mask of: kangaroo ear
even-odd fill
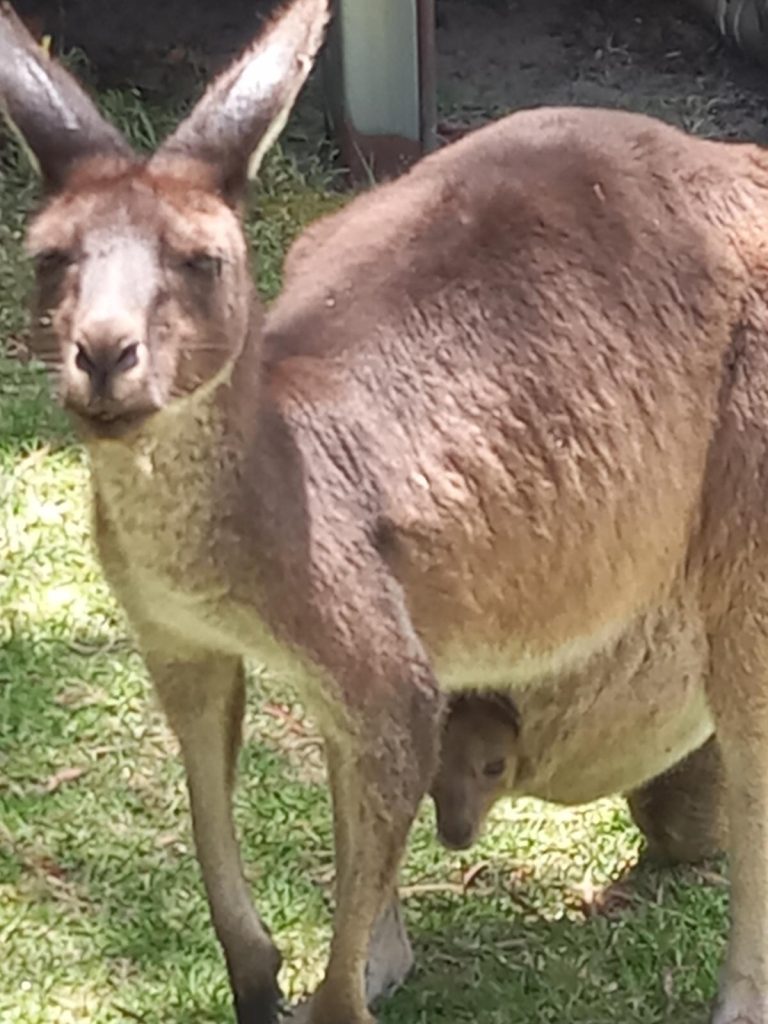
[[[12,126],[18,133],[47,187],[55,189],[61,186],[76,162],[86,157],[103,154],[131,155],[130,148],[118,131],[104,120],[90,99],[70,75],[37,44],[8,3],[0,4],[0,107]]]
[[[153,160],[157,164],[167,157],[182,156],[203,161],[214,176],[215,187],[228,202],[236,204],[242,197],[248,178],[255,175],[264,156],[284,127],[298,94],[308,75],[323,41],[325,27],[329,17],[329,0],[295,0],[278,14],[242,55],[213,82],[190,114],[160,148]]]
[[[452,695],[448,702],[448,715],[462,715],[472,711],[482,710],[489,715],[503,722],[512,729],[517,737],[520,733],[522,724],[519,711],[515,702],[511,696],[499,691],[487,691],[471,690]]]

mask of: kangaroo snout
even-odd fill
[[[106,390],[110,385],[112,378],[136,368],[139,364],[142,344],[129,335],[113,339],[107,335],[101,344],[92,342],[87,336],[82,336],[75,344],[74,367],[88,377],[95,392],[100,393]]]
[[[477,834],[477,824],[466,818],[447,818],[443,820],[438,816],[437,833],[440,843],[447,849],[457,851],[467,850],[473,845]]]
[[[73,343],[70,358],[61,370],[61,389],[64,406],[95,427],[109,427],[112,434],[118,423],[126,424],[155,410],[155,404],[151,399],[146,346],[137,333],[122,330],[118,320],[114,324],[102,324],[99,333],[78,333]]]
[[[124,330],[121,322],[100,324],[98,333],[81,333],[76,340],[72,368],[73,375],[79,375],[87,388],[87,392],[92,399],[99,400],[112,397],[113,387],[117,379],[133,371],[141,371],[145,356],[144,345],[134,332]]]

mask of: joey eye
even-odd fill
[[[45,275],[60,272],[73,263],[75,258],[73,253],[69,250],[57,248],[50,248],[35,254],[33,258],[36,271],[39,275]]]
[[[488,778],[498,778],[505,772],[506,763],[504,759],[499,759],[486,763],[483,769],[484,776]]]
[[[219,277],[223,264],[222,258],[216,255],[204,252],[200,252],[189,255],[181,261],[182,268],[193,273],[213,277]]]

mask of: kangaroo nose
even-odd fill
[[[473,845],[474,829],[470,823],[453,823],[447,824],[444,823],[438,830],[440,840],[447,849],[458,851],[469,849]]]
[[[76,367],[92,378],[102,375],[107,376],[114,372],[125,372],[137,366],[139,343],[129,340],[119,343],[114,347],[95,349],[82,342],[78,342],[75,361]]]
[[[141,343],[135,325],[117,321],[102,321],[88,325],[78,332],[74,362],[76,368],[88,377],[95,395],[101,395],[105,390],[110,380],[136,367],[140,360]]]

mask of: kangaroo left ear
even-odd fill
[[[490,709],[511,727],[517,736],[521,729],[521,719],[516,703],[506,694],[499,692],[494,692],[481,695],[487,703]]]
[[[275,141],[284,127],[298,94],[310,71],[323,41],[329,14],[329,0],[294,0],[245,51],[243,55],[214,81],[190,114],[161,146],[152,162],[160,163],[166,158],[181,155],[207,164],[213,176],[214,186],[227,201],[235,205],[243,195],[248,178],[255,175],[265,154]]]
[[[77,162],[88,157],[104,154],[132,157],[132,150],[119,132],[103,118],[92,101],[74,79],[38,45],[9,4],[5,2],[0,5],[0,109],[19,136],[46,186],[51,189],[59,188]]]

